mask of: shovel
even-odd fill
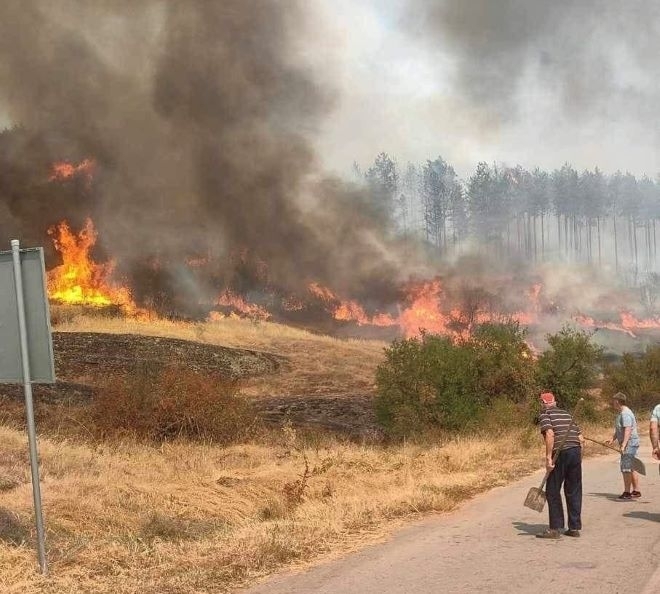
[[[633,457],[632,465],[632,469],[638,473],[645,476],[646,475],[646,471],[644,463],[639,459],[637,457]],[[587,437],[583,437],[587,440],[602,446],[620,453],[620,450],[614,447]]]
[[[542,512],[546,502],[546,495],[543,489],[550,474],[551,470],[546,470],[546,472],[539,487],[540,488],[532,487],[529,491],[523,505],[538,512]],[[571,422],[561,441],[556,449],[552,459],[553,465],[555,464],[558,456],[570,432],[575,425],[575,414],[583,398],[580,398],[574,409]]]

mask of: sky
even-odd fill
[[[655,121],[660,89],[660,3],[631,0],[624,5],[598,0],[423,0],[305,0],[299,31],[293,36],[295,60],[303,62],[332,105],[308,132],[324,170],[346,176],[355,161],[366,168],[382,150],[394,157],[402,165],[442,156],[466,177],[479,161],[553,169],[568,161],[580,170],[598,166],[607,173],[619,170],[656,177],[660,171],[660,130]],[[0,127],[14,123],[0,103]],[[99,37],[113,39],[104,28]]]
[[[470,4],[457,0],[430,2],[426,0],[310,0],[315,15],[304,57],[326,78],[331,77],[335,96],[334,108],[322,123],[315,145],[326,168],[344,174],[354,161],[367,167],[381,150],[395,156],[400,164],[420,162],[440,155],[454,165],[460,175],[467,175],[479,160],[553,169],[568,161],[579,169],[599,167],[606,172],[625,171],[655,177],[660,171],[659,137],[653,115],[660,93],[658,66],[652,64],[660,32],[653,22],[659,11],[655,6],[632,0],[629,14],[620,13],[595,0],[549,3],[544,0],[471,0]],[[509,77],[511,68],[521,73]]]

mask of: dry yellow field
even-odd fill
[[[22,431],[0,426],[0,591],[10,593],[187,594],[230,591],[290,564],[302,564],[350,550],[383,537],[401,522],[427,513],[449,511],[473,494],[500,485],[541,466],[542,445],[532,426],[496,439],[472,437],[417,444],[390,445],[358,444],[327,436],[302,435],[287,424],[260,437],[258,442],[227,447],[181,442],[149,447],[129,440],[111,443],[74,440],[63,434],[40,438],[42,490],[51,576],[43,579],[37,570],[26,438]],[[381,357],[384,344],[376,342],[340,341],[270,324],[233,320],[202,324],[78,318],[60,325],[57,330],[143,333],[272,351],[290,358],[290,365],[275,376],[248,381],[244,389],[252,394],[315,393],[372,389],[373,372]],[[604,437],[608,428],[591,428],[591,436]],[[12,544],[26,537],[29,544]]]

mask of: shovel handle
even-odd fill
[[[597,444],[617,452],[617,453],[621,453],[620,449],[614,447],[608,444],[583,436],[584,438],[585,439],[589,441]]]

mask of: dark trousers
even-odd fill
[[[564,529],[565,521],[561,495],[561,488],[563,484],[568,514],[568,529],[581,529],[582,484],[581,447],[574,447],[560,452],[555,463],[555,467],[549,476],[546,485],[546,495],[549,513],[549,529]]]

